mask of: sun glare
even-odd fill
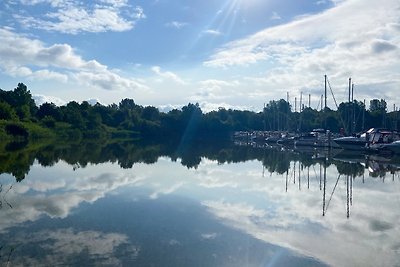
[[[265,3],[265,1],[261,0],[233,0],[229,1],[232,2],[235,6],[248,9],[249,8],[254,8],[263,3]]]

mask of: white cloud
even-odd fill
[[[205,34],[217,36],[222,35],[222,34],[219,30],[209,29],[204,31],[203,30],[203,34]]]
[[[240,83],[240,82],[236,80],[232,81],[228,81],[213,79],[207,79],[209,80],[200,81],[200,84],[202,88],[205,88],[211,90],[220,90],[224,87],[235,87],[239,85]]]
[[[218,217],[223,218],[231,222],[235,222],[235,223],[239,221],[246,225],[250,223],[255,220],[260,219],[266,216],[266,212],[264,210],[258,209],[250,205],[243,203],[234,204],[228,203],[224,201],[205,201],[201,204],[205,206],[213,213],[217,215]]]
[[[236,94],[235,90],[240,84],[240,82],[236,80],[231,81],[227,81],[214,79],[208,79],[210,80],[199,81],[200,86],[199,90],[190,99],[199,102],[205,101],[218,100],[226,99],[228,96],[232,96]]]
[[[47,80],[53,80],[66,83],[68,80],[68,76],[65,74],[59,73],[54,71],[50,71],[46,69],[42,69],[44,70],[39,70],[32,73],[30,76],[33,80],[42,80],[40,81]]]
[[[146,18],[143,9],[138,6],[134,7],[130,6],[127,0],[100,0],[94,5],[85,5],[83,2],[70,0],[65,2],[61,1],[40,0],[34,1],[22,1],[22,4],[34,5],[39,4],[50,4],[52,8],[57,9],[53,12],[49,12],[35,17],[17,14],[13,17],[26,28],[33,28],[51,31],[55,31],[70,34],[77,34],[81,32],[87,32],[126,31],[133,29],[137,21]]]
[[[179,29],[180,29],[187,26],[189,24],[185,22],[171,21],[173,22],[171,22],[164,24],[168,27]]]
[[[86,61],[81,56],[77,55],[73,48],[67,44],[55,44],[48,46],[38,40],[19,35],[9,30],[0,28],[0,38],[2,41],[0,44],[0,70],[7,74],[12,76],[25,77],[35,80],[55,80],[61,82],[66,82],[72,79],[80,85],[108,90],[129,90],[141,88],[144,89],[148,88],[132,78],[125,78],[95,60]],[[34,71],[29,69],[31,65],[41,69]]]
[[[271,16],[270,19],[273,20],[280,20],[281,18],[281,17],[278,13],[274,11]]]
[[[204,233],[206,234],[201,234],[201,238],[205,240],[212,240],[216,238],[218,234],[216,233]]]
[[[365,52],[365,42],[383,39],[393,44],[398,43],[397,33],[386,26],[397,21],[398,9],[394,0],[388,0],[378,3],[373,1],[369,4],[359,0],[349,0],[336,7],[319,14],[302,18],[288,24],[266,29],[253,35],[248,38],[230,43],[213,56],[210,61],[204,62],[208,66],[225,66],[255,63],[261,60],[277,59],[282,63],[294,63],[306,56],[324,56],[321,52],[324,48],[335,49],[333,52],[345,55],[356,53],[352,58],[360,59],[361,53]],[[324,60],[328,56],[332,53],[326,53]]]
[[[120,170],[118,166],[110,163],[89,166],[72,172],[70,165],[67,171],[62,168],[64,164],[58,163],[52,168],[32,167],[28,178],[14,186],[7,196],[7,200],[13,205],[13,209],[4,208],[2,212],[1,229],[12,227],[29,220],[34,221],[46,214],[52,217],[62,218],[83,202],[91,203],[108,194],[113,194],[118,187],[128,191],[130,185],[135,185],[135,191],[154,192],[155,196],[174,193],[200,203],[221,223],[266,243],[287,248],[302,255],[311,257],[326,265],[337,266],[364,266],[366,262],[372,266],[382,265],[397,266],[399,262],[398,253],[398,238],[400,214],[395,200],[399,190],[398,179],[392,181],[392,175],[387,172],[387,180],[357,177],[353,179],[353,201],[350,219],[346,218],[346,184],[343,178],[335,185],[338,174],[334,165],[330,165],[327,170],[326,197],[330,204],[325,217],[321,216],[323,194],[317,174],[322,165],[317,163],[309,167],[310,187],[307,188],[307,167],[301,168],[292,161],[288,175],[287,192],[285,188],[285,176],[272,173],[265,178],[262,174],[261,159],[234,164],[220,164],[215,160],[202,159],[200,164],[196,170],[184,168],[177,162],[172,162],[168,157],[161,157],[156,165],[135,164],[135,173],[138,177],[134,177],[131,170]],[[71,229],[53,233],[41,233],[37,236],[48,237],[61,251],[65,244],[71,243],[71,248],[64,248],[68,252],[79,252],[81,248],[87,248],[91,254],[112,252],[110,239],[118,240],[114,244],[123,244],[123,235],[112,235],[90,231],[78,232]],[[197,234],[204,240],[221,237],[219,233],[211,229]],[[82,241],[92,237],[95,243],[104,239],[104,244],[95,249]],[[167,239],[170,245],[180,245],[179,241],[175,239]],[[300,170],[293,176],[293,169]],[[7,188],[11,184],[4,184],[3,188]],[[53,180],[63,174],[61,178]]]
[[[78,232],[71,228],[59,229],[54,231],[46,230],[30,234],[28,234],[30,238],[26,239],[27,234],[23,237],[18,235],[16,238],[19,243],[23,245],[29,243],[46,250],[50,252],[46,257],[31,258],[23,254],[13,259],[13,263],[17,265],[26,265],[35,266],[42,265],[53,266],[57,265],[61,262],[68,262],[70,258],[83,253],[88,253],[90,260],[94,260],[96,265],[120,266],[122,263],[116,254],[117,249],[122,249],[126,255],[130,255],[130,259],[135,259],[140,254],[140,247],[133,245],[129,242],[129,238],[125,235],[117,233],[106,233],[95,231],[82,231]]]
[[[159,66],[153,66],[151,69],[152,71],[160,77],[164,78],[165,79],[171,80],[179,84],[185,84],[185,81],[176,74],[172,72],[169,71],[163,72]]]
[[[20,0],[20,3],[26,5],[30,5],[45,4],[49,4],[53,7],[57,7],[69,5],[68,4],[72,1],[68,0]]]
[[[97,103],[101,104],[99,100],[97,99],[92,98],[92,99],[85,100],[89,103],[89,104],[93,106],[97,104]]]
[[[120,90],[122,91],[130,89],[145,88],[144,86],[132,79],[124,78],[117,74],[110,71],[100,72],[99,73],[82,71],[73,75],[73,77],[79,84],[87,86],[92,86],[100,89],[107,90]]]
[[[172,193],[176,191],[184,185],[185,185],[185,182],[180,182],[176,184],[175,184],[168,188],[160,188],[151,194],[150,197],[152,199],[157,199],[161,194],[163,195],[167,195]]]
[[[353,77],[356,83],[364,88],[370,85],[370,89],[357,96],[366,97],[377,92],[377,88],[391,83],[390,90],[380,90],[381,97],[389,98],[388,92],[397,90],[400,85],[400,79],[398,75],[400,68],[400,62],[395,59],[400,58],[400,43],[398,23],[398,18],[400,14],[400,3],[396,0],[373,1],[355,0],[335,1],[334,7],[318,14],[305,16],[286,24],[266,29],[246,38],[229,43],[217,51],[209,60],[204,62],[204,66],[226,68],[254,65],[255,67],[264,68],[264,74],[255,74],[249,79],[257,80],[260,88],[268,89],[271,98],[277,98],[278,89],[307,87],[311,85],[321,87],[322,75],[327,74],[331,81],[337,81],[332,84],[340,88],[345,86],[348,77]]]
[[[201,100],[199,99],[200,104],[199,104],[202,111],[204,112],[208,112],[217,110],[221,108],[237,110],[242,110],[257,111],[258,109],[253,106],[248,106],[237,104],[239,105],[235,105],[224,102],[209,102],[205,100]],[[197,101],[198,98],[194,97],[193,100],[193,101]]]
[[[33,95],[32,97],[34,100],[37,106],[39,106],[44,103],[53,103],[58,106],[61,106],[66,104],[66,101],[63,100],[57,97],[52,96],[38,95]]]
[[[23,184],[13,188],[8,194],[7,198],[8,202],[13,203],[13,208],[4,210],[4,216],[0,222],[0,232],[6,231],[10,226],[27,221],[35,221],[45,215],[54,218],[66,218],[74,208],[85,202],[88,203],[93,203],[97,200],[104,197],[108,193],[113,191],[123,186],[132,185],[141,181],[144,177],[136,177],[128,173],[120,173],[116,172],[110,173],[101,173],[96,175],[92,175],[90,168],[80,169],[74,171],[69,167],[71,175],[65,176],[60,176],[60,171],[64,173],[63,163],[58,163],[44,175],[43,173],[37,174],[40,179],[31,179],[25,180]],[[21,193],[25,193],[29,190],[35,194],[29,195],[25,195],[21,198]],[[105,168],[109,170],[115,167],[111,164]],[[59,177],[55,183],[54,179],[55,176]],[[4,183],[4,188],[9,186]],[[35,174],[35,169],[31,170]],[[116,167],[118,171],[120,167]],[[54,171],[53,175],[50,171]],[[68,181],[64,180],[68,177]]]

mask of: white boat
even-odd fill
[[[366,146],[366,149],[375,152],[388,152],[388,150],[387,146],[399,140],[400,140],[400,134],[396,131],[384,130],[380,130],[372,133]],[[390,147],[392,147],[392,149],[396,149],[396,144]]]
[[[398,132],[384,129],[372,128],[365,132],[360,135],[354,136],[342,137],[334,139],[334,143],[335,142],[344,149],[353,150],[361,150],[382,151],[383,147],[395,141],[400,140],[400,135]]]
[[[383,145],[381,149],[386,150],[388,150],[394,153],[399,154],[400,154],[400,140],[396,140],[398,141],[395,141],[391,143]]]
[[[358,136],[350,136],[342,137],[334,139],[334,142],[344,149],[353,150],[364,150],[367,143],[366,135],[364,132],[362,135]]]
[[[333,142],[332,135],[330,132],[323,129],[315,129],[310,132],[294,136],[283,135],[282,138],[277,141],[277,144],[285,146],[293,146],[298,147],[302,146],[309,147],[315,147],[336,148],[340,148]]]

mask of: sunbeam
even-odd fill
[[[240,11],[243,5],[247,1],[239,0],[228,0],[223,3],[221,7],[210,20],[209,23],[205,24],[199,31],[196,38],[194,38],[191,44],[188,49],[189,53],[191,51],[201,43],[204,47],[204,43],[209,44],[215,41],[215,38],[216,37],[221,37],[222,35],[224,41],[228,40],[231,36],[232,30],[240,17]],[[210,37],[211,33],[214,37],[214,38],[209,38],[206,40],[203,38],[207,36]],[[252,2],[256,0],[252,0]],[[241,19],[244,20],[244,18]]]

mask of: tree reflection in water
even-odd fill
[[[362,176],[367,168],[371,177],[379,177],[384,179],[388,172],[394,176],[400,169],[400,157],[387,157],[357,153],[349,153],[341,151],[309,149],[300,149],[289,150],[281,147],[236,145],[228,141],[224,142],[191,142],[183,146],[178,142],[160,143],[149,141],[128,141],[101,143],[90,141],[75,143],[41,143],[18,145],[5,144],[0,151],[0,174],[8,173],[14,176],[20,182],[28,173],[35,160],[42,166],[52,166],[61,160],[76,168],[85,168],[89,164],[99,164],[109,162],[117,162],[121,168],[132,168],[135,163],[155,164],[160,157],[168,157],[173,161],[178,161],[188,168],[198,168],[202,158],[214,160],[221,164],[243,162],[254,160],[261,161],[265,172],[283,174],[287,173],[297,165],[297,173],[306,169],[309,176],[310,168],[314,169],[318,164],[328,168],[331,164],[335,165],[339,174],[350,176],[354,178]],[[296,173],[296,170],[290,171]]]
[[[399,162],[397,158],[388,158],[372,155],[349,154],[342,151],[335,151],[307,149],[285,150],[280,147],[264,147],[238,146],[228,142],[208,142],[179,144],[179,142],[160,143],[154,142],[133,142],[129,141],[102,143],[88,141],[77,143],[59,143],[29,144],[25,146],[13,146],[12,150],[4,148],[0,152],[0,172],[13,175],[17,182],[23,180],[33,164],[44,166],[52,166],[61,161],[68,163],[75,174],[92,164],[99,164],[113,162],[126,169],[134,168],[136,163],[152,164],[159,162],[163,163],[173,161],[191,169],[196,168],[202,169],[205,159],[222,164],[237,163],[249,161],[257,161],[256,165],[250,164],[251,168],[258,165],[260,169],[254,171],[264,175],[253,180],[249,174],[250,182],[246,183],[240,174],[236,177],[226,177],[237,183],[238,187],[218,187],[214,192],[218,197],[212,201],[203,202],[226,215],[225,211],[238,207],[242,212],[247,204],[219,200],[221,189],[226,189],[228,196],[231,191],[236,201],[238,189],[248,190],[247,194],[264,200],[264,194],[270,194],[269,201],[264,207],[268,212],[275,201],[284,203],[283,209],[290,210],[289,219],[293,215],[303,220],[304,209],[301,202],[310,202],[306,208],[315,207],[317,220],[310,216],[315,222],[328,221],[335,217],[345,220],[351,216],[357,217],[356,204],[353,209],[353,202],[361,206],[360,197],[353,199],[353,188],[369,182],[365,176],[371,176],[369,181],[378,182],[380,178],[383,183],[388,175],[392,175],[392,181],[398,179]],[[155,187],[152,195],[162,196],[163,192],[172,191],[185,183],[178,179],[173,183],[166,182],[165,188]],[[64,229],[52,233],[60,237],[88,235],[93,232],[81,229],[75,231]],[[14,249],[10,246],[1,248],[0,253],[3,263],[13,255]],[[13,208],[7,200],[7,193],[14,188],[9,185],[5,188],[1,187],[3,207]],[[373,221],[371,227],[385,227],[385,222]],[[97,234],[100,243],[110,236],[104,234]],[[254,218],[257,223],[261,223],[264,213]],[[269,213],[265,211],[265,223],[270,222]],[[117,177],[108,173],[110,180],[115,181]],[[196,192],[195,183],[187,187]],[[133,216],[132,223],[137,221],[140,214]],[[38,202],[39,209],[43,212],[43,202]],[[18,210],[18,203],[10,198],[16,207],[12,210]],[[209,187],[204,187],[204,192],[214,191]],[[146,200],[151,204],[159,203],[152,199]],[[71,198],[77,195],[75,191],[70,191]],[[117,236],[123,246],[124,237]],[[126,214],[122,212],[121,221],[126,219]],[[248,209],[257,213],[263,209]],[[111,187],[105,181],[104,189]],[[268,173],[273,174],[275,179],[270,179]],[[104,181],[105,174],[97,180]],[[204,179],[208,177],[199,176],[195,178]],[[64,213],[60,212],[57,216],[62,217]],[[93,182],[89,176],[87,183]],[[33,203],[29,198],[25,203]],[[160,157],[169,159],[159,161]],[[215,233],[206,230],[206,234]],[[55,199],[48,198],[50,203]],[[147,184],[157,184],[152,181]],[[14,257],[19,257],[16,251]],[[239,218],[236,222],[244,221]],[[171,225],[176,226],[175,220]],[[310,219],[304,215],[306,221]],[[188,210],[194,210],[191,206]],[[203,224],[209,226],[209,222]],[[30,180],[31,176],[25,180]],[[102,192],[102,197],[106,194]]]

